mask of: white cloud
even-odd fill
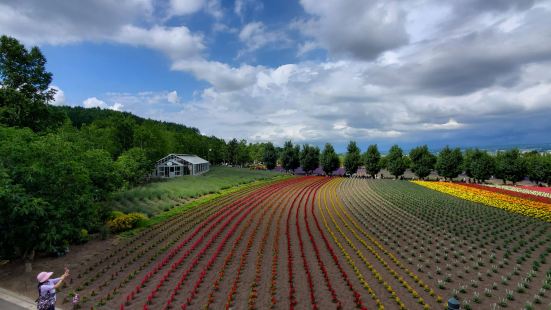
[[[0,28],[3,34],[14,36],[28,44],[39,44],[43,43],[56,44],[64,44],[90,40],[95,41],[112,40],[114,35],[125,25],[131,24],[140,19],[149,19],[153,11],[152,1],[148,0],[93,1],[58,1],[54,3],[47,1],[28,1],[6,0],[0,3]]]
[[[173,91],[168,93],[167,98],[168,102],[172,103],[174,104],[179,102],[180,100],[180,98],[178,96],[177,91]]]
[[[202,59],[194,61],[185,60],[176,62],[172,65],[172,69],[190,72],[199,79],[207,81],[216,88],[223,91],[230,91],[240,89],[255,83],[256,74],[261,68],[248,65],[244,65],[236,68],[231,67],[228,65],[220,62],[208,61]]]
[[[170,0],[167,14],[169,17],[178,16],[191,15],[203,10],[215,18],[220,19],[223,15],[222,7],[219,0]]]
[[[57,106],[66,105],[66,102],[65,95],[62,89],[61,90],[58,86],[52,85],[51,88],[55,90],[56,90],[53,101],[51,102],[49,103]]]
[[[195,13],[202,9],[205,4],[206,0],[170,0],[169,14],[174,15],[186,15]]]
[[[167,27],[155,26],[149,29],[145,29],[129,25],[123,27],[117,36],[117,40],[122,43],[144,46],[162,51],[174,60],[179,59],[192,58],[196,58],[200,56],[201,51],[205,48],[203,44],[201,36],[192,34],[188,28],[184,26],[174,27]]]
[[[163,21],[153,17],[154,7],[151,0],[122,0],[114,2],[108,1],[63,1],[53,4],[43,1],[25,2],[12,0],[8,0],[0,5],[0,28],[3,33],[13,36],[28,44],[65,44],[85,41],[100,42],[113,42],[145,47],[161,51],[173,59],[198,58],[205,48],[202,36],[191,32],[186,26],[165,26],[157,24]],[[203,1],[195,0],[191,1],[176,1],[172,4],[177,12],[186,11],[186,6],[191,8],[197,6],[199,2],[213,15],[219,15],[219,4],[214,0]]]
[[[115,104],[107,108],[109,109],[117,111],[122,111],[122,110],[124,106],[120,103],[113,103]]]
[[[320,47],[318,43],[314,41],[305,41],[299,45],[297,53],[298,56],[302,56]]]
[[[243,26],[238,36],[241,42],[243,42],[246,46],[246,50],[241,52],[250,52],[261,48],[270,44],[277,43],[277,47],[280,48],[285,46],[290,42],[282,31],[272,31],[268,30],[264,23],[258,21],[249,23]]]
[[[107,104],[103,101],[95,97],[91,97],[86,99],[83,101],[83,106],[86,108],[92,108],[96,107],[103,108],[107,108]]]
[[[83,106],[86,108],[95,108],[108,109],[118,111],[122,111],[124,105],[120,103],[116,102],[112,105],[108,105],[106,102],[95,97],[91,97],[86,99],[83,101]]]
[[[253,0],[236,0],[234,6],[234,13],[242,19],[243,19],[246,12],[249,11],[257,12],[262,10],[263,8],[263,4],[261,1]]]
[[[463,124],[459,123],[452,118],[450,118],[449,121],[443,124],[433,123],[425,123],[421,124],[421,129],[426,130],[454,130],[462,128],[466,127],[465,126],[465,124]]]

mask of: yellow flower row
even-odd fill
[[[322,209],[320,212],[323,222],[326,229],[329,233],[334,241],[337,245],[356,275],[363,287],[367,290],[369,294],[376,303],[379,310],[384,310],[384,306],[373,290],[369,285],[362,274],[359,269],[355,264],[352,258],[345,249],[343,245],[339,241],[333,230],[329,226],[327,219]],[[328,206],[327,196],[325,192],[327,187],[323,186],[320,191],[320,195],[318,195],[318,204],[321,209],[322,203],[321,197],[323,196],[323,204],[327,212],[329,211]],[[334,224],[334,217],[330,216],[332,220]],[[369,270],[373,271],[374,267]],[[347,240],[349,243],[350,245],[350,240]],[[340,229],[337,225],[336,228]]]
[[[442,182],[412,181],[416,184],[441,192],[467,200],[506,210],[512,212],[540,219],[551,222],[551,204],[548,204],[503,194],[465,186],[458,184]]]
[[[380,243],[364,231],[348,213],[337,197],[336,186],[340,186],[344,179],[336,179],[331,186],[330,191],[331,197],[334,202],[331,205],[336,214],[345,226],[361,244],[373,254],[376,258],[394,278],[398,280],[403,287],[408,290],[419,303],[429,309],[429,307],[415,289],[408,284],[403,278],[399,276],[379,254],[372,246],[368,245],[362,237],[358,235],[357,230],[366,237],[381,250],[388,255],[388,254],[392,255],[391,257],[398,266],[402,266],[400,262],[390,253],[384,249]],[[367,263],[364,257],[360,252],[359,256],[363,261]],[[355,228],[354,230],[348,223],[350,222]],[[340,212],[344,214],[347,220],[344,219]],[[400,307],[406,307],[400,302],[399,302]],[[424,286],[427,290],[431,290],[428,286]],[[338,225],[337,228],[340,232],[340,228]],[[417,277],[416,277],[417,281],[421,280]],[[354,244],[350,245],[355,248]],[[336,206],[340,207],[337,210]]]

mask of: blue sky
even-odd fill
[[[235,137],[253,142],[270,141],[280,144],[285,140],[322,145],[331,141],[341,152],[349,140],[357,140],[362,148],[376,142],[384,149],[395,142],[405,147],[426,143],[435,148],[445,145],[467,146],[550,142],[551,86],[551,1],[513,0],[487,1],[387,0],[264,1],[248,0],[167,0],[73,1],[5,0],[0,3],[0,28],[3,34],[14,36],[29,46],[38,45],[46,55],[58,94],[54,104],[106,108],[127,111],[144,117],[180,123],[199,128],[202,133],[229,139]]]

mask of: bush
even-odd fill
[[[116,233],[125,231],[136,227],[142,221],[146,220],[147,216],[142,213],[131,213],[127,214],[122,214],[107,222],[107,225],[112,232]]]
[[[77,239],[75,240],[77,244],[79,244],[86,243],[89,239],[89,235],[88,230],[84,229],[81,229],[79,235]]]

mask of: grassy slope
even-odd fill
[[[208,194],[216,193],[224,189],[258,180],[271,178],[281,174],[265,171],[257,171],[244,168],[218,167],[212,167],[209,172],[200,176],[184,176],[165,181],[152,183],[115,194],[111,202],[113,209],[125,212],[141,212],[151,215],[155,215],[161,212],[169,210],[175,206],[183,204],[194,198]]]

